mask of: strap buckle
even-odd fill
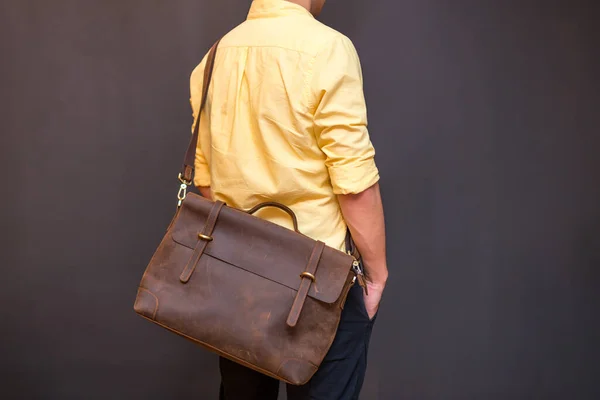
[[[311,273],[309,272],[303,272],[300,276],[301,278],[305,278],[310,279],[313,283],[316,281],[316,277]]]

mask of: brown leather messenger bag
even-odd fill
[[[166,233],[143,275],[137,293],[134,308],[139,315],[226,358],[267,375],[291,384],[300,385],[308,382],[319,367],[334,340],[347,294],[354,282],[364,285],[358,254],[347,239],[348,254],[299,233],[295,213],[283,204],[271,202],[260,204],[248,211],[232,208],[219,201],[213,202],[193,193],[186,193],[192,181],[201,112],[205,106],[218,43],[209,52],[205,69],[201,104],[180,176],[179,207]],[[293,222],[294,230],[285,228],[252,215],[263,207],[276,207],[288,213]]]

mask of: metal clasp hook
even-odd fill
[[[178,197],[178,208],[181,207],[182,203],[185,199],[187,194],[187,187],[191,185],[192,181],[187,181],[183,178],[181,172],[178,177],[178,178],[181,183],[180,188],[178,192],[177,199]]]

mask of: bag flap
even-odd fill
[[[224,206],[220,213],[212,235],[213,239],[206,247],[205,254],[237,267],[288,287],[297,291],[301,282],[300,274],[304,272],[315,244],[315,240],[278,225],[230,207]],[[325,246],[317,269],[315,282],[310,287],[309,296],[317,300],[330,304],[336,302],[349,278],[354,258],[336,249]],[[175,242],[191,249],[195,248],[199,240],[198,233],[202,231],[207,218],[214,203],[194,193],[189,193],[182,205],[171,228],[172,237]]]

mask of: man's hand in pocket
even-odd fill
[[[384,289],[385,285],[374,283],[367,280],[367,291],[363,291],[365,307],[367,311],[369,318],[373,319],[378,311]],[[368,295],[365,293],[368,292]]]

